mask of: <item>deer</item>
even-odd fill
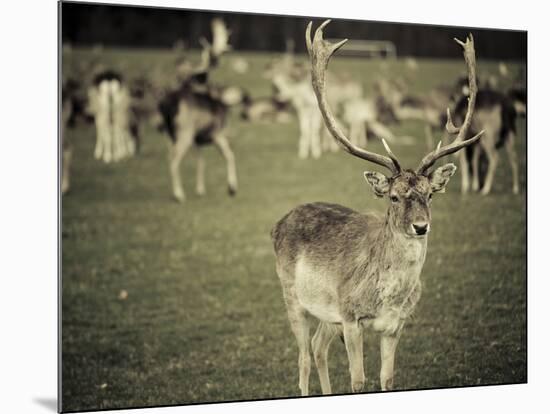
[[[331,394],[327,362],[329,347],[336,335],[343,335],[349,366],[352,392],[361,392],[365,382],[363,355],[363,331],[368,328],[380,333],[381,361],[380,380],[381,390],[393,389],[395,352],[405,323],[412,313],[421,296],[421,271],[426,258],[428,234],[431,230],[431,200],[433,194],[445,192],[445,187],[457,169],[451,162],[434,169],[435,161],[476,143],[482,135],[483,131],[471,138],[465,139],[472,121],[476,98],[475,53],[473,35],[469,35],[465,42],[455,39],[462,47],[469,73],[470,93],[467,113],[462,127],[456,128],[449,116],[447,123],[448,132],[457,135],[453,142],[443,146],[439,143],[436,148],[424,156],[416,169],[403,169],[384,139],[383,143],[387,156],[372,152],[352,144],[340,127],[330,108],[325,85],[325,75],[330,58],[347,40],[335,43],[324,40],[322,32],[331,20],[327,20],[318,27],[311,39],[312,21],[308,25],[306,31],[306,44],[310,56],[313,87],[324,122],[334,139],[350,154],[389,170],[391,176],[368,170],[363,175],[376,196],[389,199],[389,206],[384,217],[371,213],[363,214],[341,205],[318,202],[297,206],[277,222],[271,232],[276,261],[276,271],[281,284],[290,326],[298,345],[299,386],[302,396],[309,395],[309,378],[311,366],[311,346],[323,394]],[[317,329],[310,342],[310,322],[318,320]]]
[[[206,40],[202,39],[203,48],[200,64],[196,67],[188,67],[183,74],[180,70],[180,86],[168,92],[159,100],[158,109],[162,119],[161,129],[167,132],[171,140],[169,147],[169,167],[172,185],[172,193],[174,198],[182,204],[185,200],[185,194],[181,183],[180,166],[182,160],[191,148],[196,148],[198,153],[196,191],[200,197],[206,193],[204,177],[205,164],[199,148],[208,145],[215,144],[226,161],[227,171],[228,192],[232,196],[236,194],[238,187],[235,156],[228,141],[226,127],[226,119],[230,107],[241,103],[245,95],[244,91],[235,87],[219,87],[209,83],[208,76],[211,70],[219,64],[219,57],[230,47],[226,44],[229,34],[221,20],[215,18],[212,23],[213,41],[211,46]]]
[[[499,148],[505,148],[510,166],[512,178],[512,194],[519,194],[519,170],[515,145],[517,112],[513,100],[505,94],[498,91],[486,88],[480,88],[477,94],[477,109],[473,117],[470,129],[474,133],[481,130],[485,130],[485,138],[468,149],[468,156],[460,157],[461,179],[461,190],[463,194],[467,193],[471,190],[475,192],[480,191],[481,195],[487,195],[491,192],[495,174],[499,159]],[[453,116],[456,121],[463,120],[467,110],[469,90],[466,96],[462,97],[455,106]],[[483,155],[487,161],[487,170],[485,174],[480,174],[482,170],[480,163]]]
[[[138,138],[136,134],[137,129],[135,127],[137,120],[132,118],[131,105],[131,97],[128,89],[124,82],[121,74],[112,70],[104,70],[96,75],[91,86],[88,91],[88,112],[94,116],[96,131],[96,143],[93,157],[106,163],[114,162],[133,156],[136,152]]]

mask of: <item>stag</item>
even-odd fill
[[[363,174],[377,197],[389,197],[389,206],[384,218],[371,213],[362,214],[343,206],[319,202],[296,207],[278,221],[271,232],[276,258],[276,270],[281,283],[289,320],[299,348],[299,385],[302,395],[307,395],[311,362],[310,349],[310,321],[312,316],[320,322],[311,342],[323,394],[331,393],[327,362],[329,346],[336,335],[343,334],[350,370],[352,392],[363,390],[365,379],[363,361],[363,329],[370,327],[381,333],[381,362],[380,381],[382,390],[392,390],[395,352],[405,322],[415,308],[421,293],[420,275],[426,256],[428,234],[430,230],[432,194],[442,192],[457,168],[450,163],[434,169],[437,160],[475,143],[481,136],[482,132],[469,139],[465,139],[472,120],[476,96],[475,61],[474,41],[472,35],[464,42],[454,39],[462,46],[468,70],[471,91],[467,115],[460,129],[455,127],[449,117],[448,129],[457,135],[455,141],[443,146],[439,145],[422,159],[416,170],[402,168],[398,160],[383,140],[387,156],[368,151],[352,144],[339,127],[328,103],[325,85],[325,74],[330,58],[346,41],[333,44],[323,39],[323,29],[329,24],[328,19],[316,31],[312,41],[310,21],[306,31],[306,41],[312,66],[312,80],[319,107],[327,127],[338,143],[350,154],[388,169],[391,175],[368,171]]]

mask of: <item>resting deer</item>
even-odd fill
[[[360,213],[339,205],[318,202],[299,206],[293,209],[276,224],[271,233],[276,257],[276,270],[281,282],[291,328],[297,340],[299,349],[299,385],[302,395],[307,395],[311,362],[309,323],[312,316],[320,321],[311,343],[323,394],[331,393],[327,362],[327,355],[331,342],[336,335],[342,332],[349,361],[352,391],[357,392],[363,389],[365,379],[363,363],[363,328],[370,327],[381,333],[381,364],[380,379],[382,391],[392,389],[395,351],[405,322],[415,308],[421,293],[420,275],[426,255],[431,216],[430,201],[434,193],[442,192],[457,168],[451,163],[432,170],[437,160],[475,143],[483,132],[469,139],[464,139],[471,122],[475,104],[476,92],[474,43],[472,35],[462,45],[469,73],[471,92],[467,115],[461,128],[455,128],[450,118],[447,124],[450,131],[458,134],[453,142],[444,146],[440,144],[423,158],[416,170],[402,169],[398,160],[383,140],[388,156],[377,154],[353,145],[341,130],[329,107],[325,86],[326,69],[330,58],[344,43],[331,44],[323,39],[323,30],[330,21],[326,20],[316,31],[312,42],[310,21],[306,31],[306,41],[312,65],[312,80],[319,107],[327,127],[337,142],[352,155],[387,168],[391,176],[368,171],[363,174],[377,197],[389,197],[390,203],[385,217]]]

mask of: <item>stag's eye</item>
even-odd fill
[[[399,198],[397,196],[393,195],[391,196],[390,197],[390,198],[393,203],[397,203],[399,200]]]

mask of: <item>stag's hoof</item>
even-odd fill
[[[352,385],[352,392],[356,393],[362,391],[364,387],[364,381],[354,381]]]
[[[228,186],[228,192],[229,196],[233,197],[237,194],[237,190],[236,188],[232,186]]]
[[[393,388],[393,378],[388,378],[383,382],[382,391],[391,391]]]
[[[173,192],[173,198],[179,203],[183,203],[185,200],[185,196],[182,190],[177,190]]]
[[[205,195],[206,193],[206,189],[201,187],[196,189],[196,194],[201,197]]]

